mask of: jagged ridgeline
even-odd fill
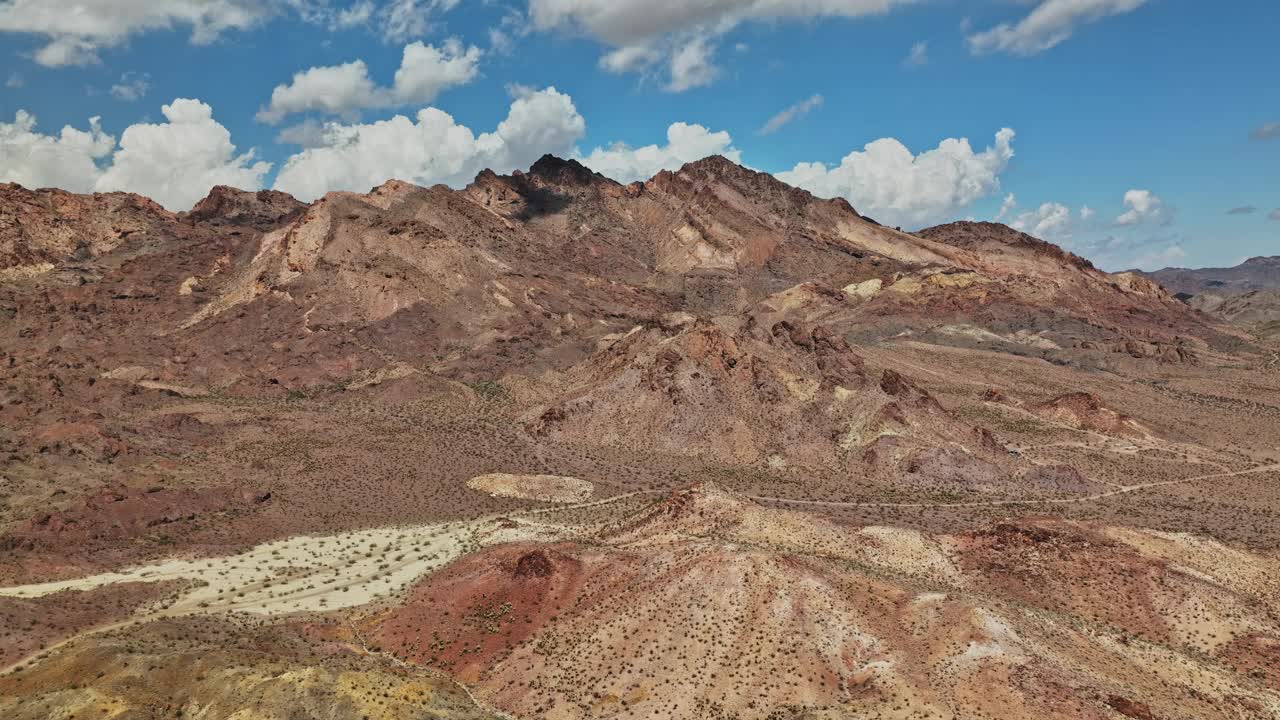
[[[508,177],[485,171],[463,189],[390,181],[366,193],[334,192],[308,205],[279,192],[216,188],[189,212],[172,214],[144,197],[0,186],[0,682],[0,717],[657,718],[1272,718],[1280,716],[1280,500],[1280,388],[1266,336],[1196,309],[1141,273],[1109,274],[1067,251],[998,224],[962,222],[906,233],[716,156],[626,186],[550,155]],[[1250,319],[1256,297],[1222,305]]]

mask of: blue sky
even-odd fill
[[[826,196],[844,195],[862,212],[909,229],[954,219],[999,219],[1089,256],[1105,267],[1233,264],[1250,255],[1280,254],[1280,47],[1280,3],[1252,0],[1222,4],[1175,0],[709,0],[669,4],[650,0],[132,0],[0,0],[0,179],[83,191],[124,189],[151,195],[172,209],[186,209],[214,183],[283,188],[307,199],[331,189],[364,190],[394,175],[417,183],[463,184],[483,166],[510,172],[546,152],[575,156],[626,182],[716,151]]]

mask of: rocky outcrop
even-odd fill
[[[189,223],[207,223],[214,226],[242,226],[264,231],[288,222],[302,212],[306,205],[285,193],[272,190],[249,192],[225,186],[217,186],[184,216]]]
[[[145,238],[158,239],[172,232],[176,217],[151,200],[138,195],[123,193],[79,195],[56,189],[29,190],[17,184],[0,184],[0,270],[44,263],[60,264],[70,261],[84,261],[115,250],[128,241]]]

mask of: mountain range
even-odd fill
[[[254,695],[262,717],[685,717],[1275,718],[1280,712],[1280,497],[1280,384],[1274,340],[1229,303],[1197,307],[1183,295],[1269,282],[1280,267],[1261,258],[1224,272],[1107,273],[1064,249],[996,223],[956,222],[907,234],[716,155],[624,186],[572,161],[546,155],[523,173],[481,173],[463,189],[390,181],[365,193],[331,193],[308,205],[280,192],[217,188],[188,212],[172,213],[143,197],[0,185],[0,458],[0,619],[0,710],[8,717],[88,716],[245,718],[234,698]]]

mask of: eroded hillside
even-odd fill
[[[281,194],[217,189],[189,213],[168,214],[141,198],[3,188],[0,287],[0,612],[1,710],[17,718],[81,715],[241,717],[246,696],[262,718],[328,712],[335,717],[730,717],[1271,718],[1279,714],[1280,380],[1266,343],[1195,310],[1137,274],[1111,275],[1054,246],[996,224],[958,223],[907,235],[716,156],[629,186],[549,157],[510,177],[485,172],[463,190],[388,182],[366,194],[332,193],[308,206]],[[177,656],[195,672],[139,675]]]

